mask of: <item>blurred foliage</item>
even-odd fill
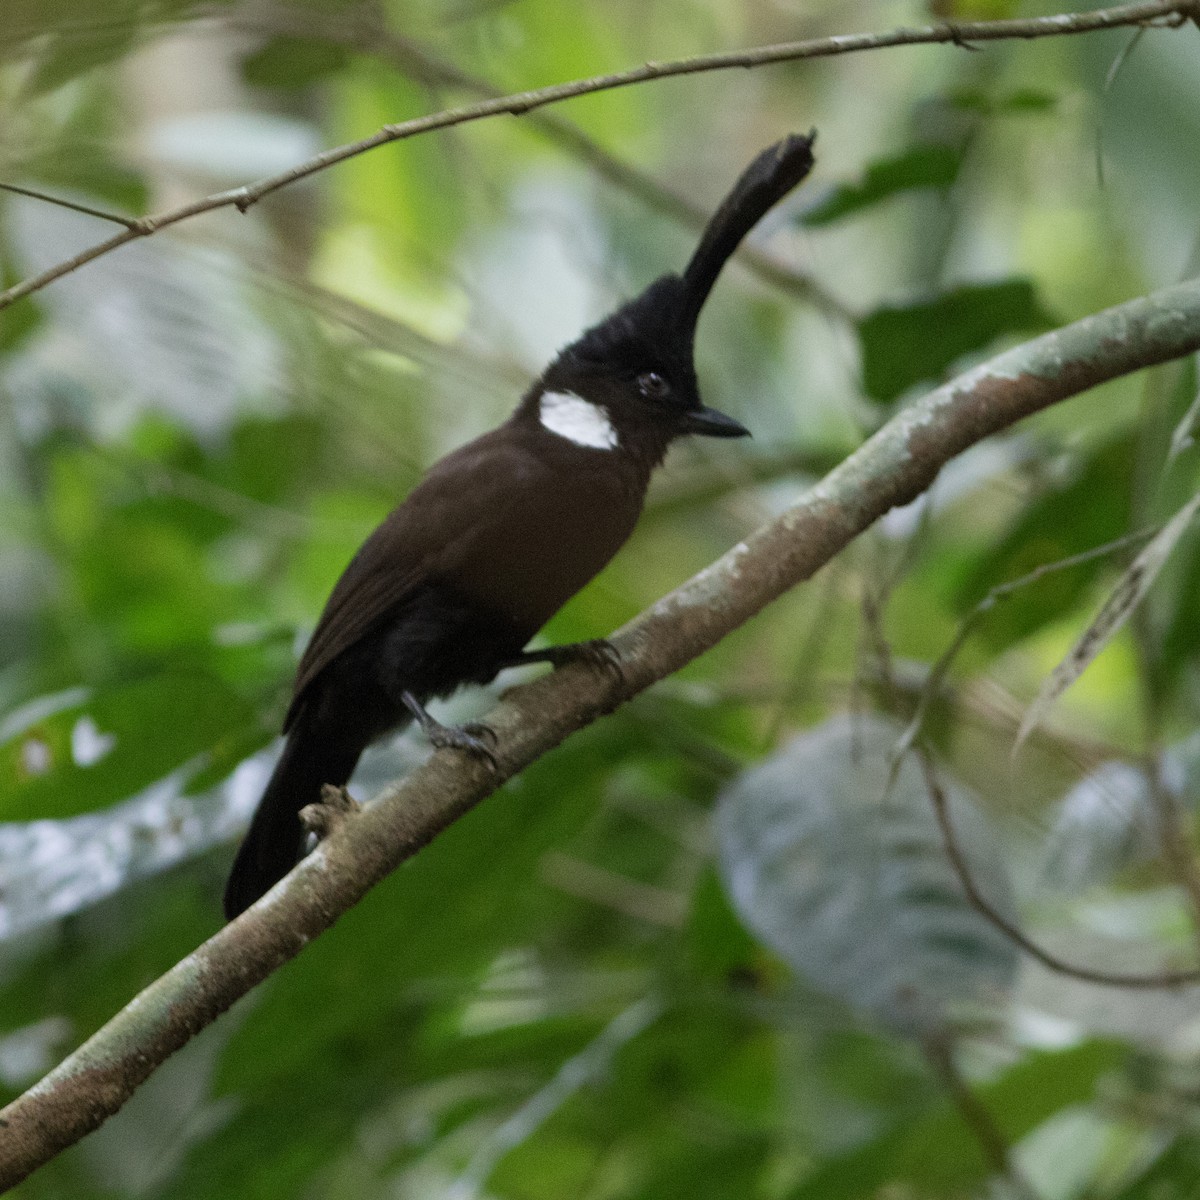
[[[869,164],[860,182],[834,187],[820,202],[806,209],[803,218],[805,225],[814,226],[827,224],[878,204],[886,198],[907,191],[926,188],[947,189],[954,183],[961,165],[961,156],[952,147],[941,145],[919,145],[911,148],[896,156]]]
[[[1009,753],[1023,707],[1102,605],[1141,544],[1133,540],[1048,575],[1037,570],[1162,523],[1196,490],[1197,366],[1191,361],[1113,382],[951,463],[927,500],[891,515],[822,574],[681,674],[561,747],[450,830],[156,1074],[122,1114],[16,1189],[22,1200],[131,1197],[671,1200],[1002,1196],[1163,1200],[1196,1196],[1196,990],[1100,988],[1031,964],[965,899],[911,759],[890,779],[890,745],[918,706],[965,854],[991,901],[1051,952],[1090,969],[1151,972],[1195,962],[1200,897],[1179,884],[1196,823],[1200,536],[1185,535],[1131,620],[1013,760]],[[754,429],[755,442],[679,447],[630,546],[545,631],[554,642],[602,635],[709,562],[851,449],[910,394],[1032,333],[1175,280],[1200,264],[1197,31],[1147,33],[1113,72],[1130,32],[981,48],[927,47],[663,81],[453,130],[377,150],[273,196],[244,216],[225,210],[122,249],[0,313],[0,1090],[15,1096],[217,926],[223,872],[264,779],[296,655],[333,581],[364,535],[437,456],[502,419],[544,359],[617,300],[684,261],[696,234],[651,181],[708,209],[758,148],[790,129],[820,129],[815,176],[754,237],[764,251],[819,285],[809,301],[735,266],[715,290],[698,335],[704,396]],[[277,171],[318,150],[443,106],[666,58],[828,33],[1051,11],[1035,4],[601,4],[303,0],[9,0],[0,17],[0,180],[126,215],[160,210]],[[110,222],[0,192],[0,281],[6,286],[113,233]],[[981,616],[938,694],[923,696],[929,669],[991,589],[1034,572]],[[366,796],[425,752],[410,734],[364,759],[354,790]],[[478,714],[488,698],[464,695],[447,712]]]
[[[1011,279],[999,283],[962,286],[944,292],[933,299],[900,306],[881,306],[857,323],[862,352],[863,387],[867,395],[878,401],[892,401],[915,384],[938,381],[964,356],[988,347],[1005,334],[1038,332],[1055,324],[1038,304],[1035,288],[1028,279]]]

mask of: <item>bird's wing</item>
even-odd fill
[[[396,508],[366,540],[333,589],[297,669],[292,701],[283,728],[291,728],[305,690],[334,659],[370,632],[437,571],[439,560],[461,538],[502,523],[506,512],[536,483],[537,464],[521,446],[491,431],[439,461],[401,505]]]

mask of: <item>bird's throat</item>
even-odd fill
[[[550,432],[579,446],[601,450],[612,450],[619,446],[619,437],[606,409],[568,391],[546,391],[541,395],[539,403],[539,420],[541,425]]]

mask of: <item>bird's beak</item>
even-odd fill
[[[727,438],[750,436],[750,431],[737,421],[725,414],[707,406],[685,413],[682,420],[682,433]]]

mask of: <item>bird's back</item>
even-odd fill
[[[528,641],[562,605],[606,565],[632,532],[640,513],[648,479],[648,468],[616,451],[601,451],[575,445],[530,422],[513,420],[456,450],[438,462],[411,493],[368,538],[335,586],[297,670],[293,707],[328,664],[403,609],[424,589],[454,592]]]

